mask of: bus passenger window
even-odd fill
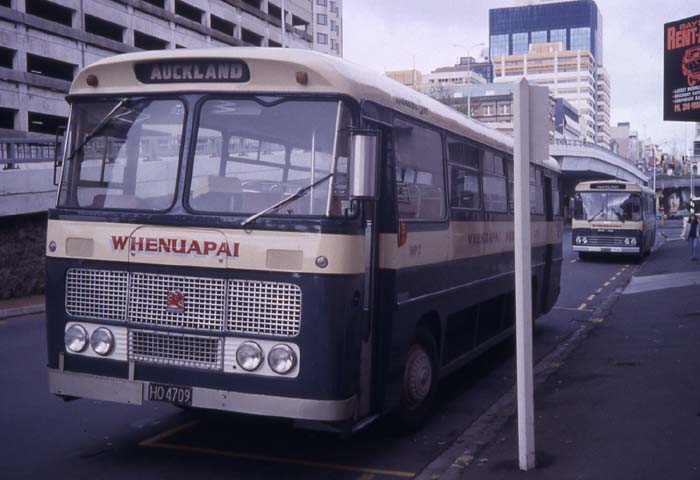
[[[450,169],[450,205],[454,208],[481,209],[481,192],[479,174],[479,150],[456,137],[448,136],[447,141],[448,161]]]
[[[396,183],[398,211],[400,219],[413,219],[436,220],[444,218],[445,210],[444,183],[444,172],[442,150],[442,141],[439,133],[396,118],[393,132],[396,160]]]

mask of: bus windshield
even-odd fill
[[[255,99],[212,99],[204,102],[200,112],[189,194],[189,206],[194,211],[244,215],[259,214],[282,201],[279,211],[269,210],[270,214],[280,214],[290,216],[309,215],[320,216],[345,214],[349,208],[347,193],[347,177],[349,138],[351,119],[350,111],[339,101],[296,100],[266,97]],[[308,186],[308,190],[292,199],[298,190]]]
[[[127,209],[156,211],[167,209],[173,201],[180,155],[185,108],[180,100],[134,98],[127,101],[118,99],[75,103],[72,109],[70,154],[66,160],[58,205],[71,207]]]
[[[575,220],[600,221],[613,221],[617,222],[632,221],[641,221],[641,205],[640,196],[634,193],[612,192],[581,192],[576,195],[575,215]]]

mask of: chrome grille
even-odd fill
[[[128,350],[129,360],[158,364],[213,370],[221,370],[223,366],[222,362],[223,338],[209,337],[197,335],[131,330],[129,334],[129,346]]]
[[[593,246],[622,246],[624,242],[624,238],[603,236],[596,236],[592,237],[588,237],[588,245]]]
[[[228,316],[227,331],[253,333],[283,336],[293,336],[299,334],[301,310],[301,290],[298,285],[286,283],[238,280],[229,280],[228,301]]]
[[[212,331],[221,331],[224,327],[224,312],[226,288],[226,280],[213,278],[179,276],[132,272],[130,276],[129,293],[129,322],[136,324],[166,326]],[[167,300],[168,292],[179,290],[184,294],[185,301],[184,312],[180,313],[167,311]]]
[[[95,270],[91,269],[68,269],[66,276],[66,291],[65,304],[67,313],[73,316],[95,319],[114,320],[124,320],[126,316],[128,273],[124,271]]]

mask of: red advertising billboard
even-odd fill
[[[700,121],[700,15],[664,24],[664,121]]]

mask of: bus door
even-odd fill
[[[389,202],[381,202],[382,195],[386,194],[381,186],[386,185],[388,147],[391,130],[377,123],[365,120],[363,127],[365,131],[377,137],[377,160],[375,180],[375,195],[373,199],[362,200],[363,204],[364,250],[365,279],[362,298],[363,322],[364,326],[361,340],[360,365],[359,399],[358,418],[371,420],[382,406],[377,404],[383,393],[378,391],[381,384],[378,380],[380,360],[378,346],[382,340],[378,334],[380,327],[378,323],[386,304],[388,291],[385,286],[379,270],[379,235],[389,227],[382,220],[388,217],[384,211]]]
[[[544,272],[541,291],[541,299],[543,308],[547,308],[548,304],[548,299],[550,294],[549,290],[552,272],[553,254],[553,245],[550,240],[551,222],[553,222],[553,210],[552,179],[546,172],[543,177],[545,218],[546,224],[545,233],[545,241]]]

